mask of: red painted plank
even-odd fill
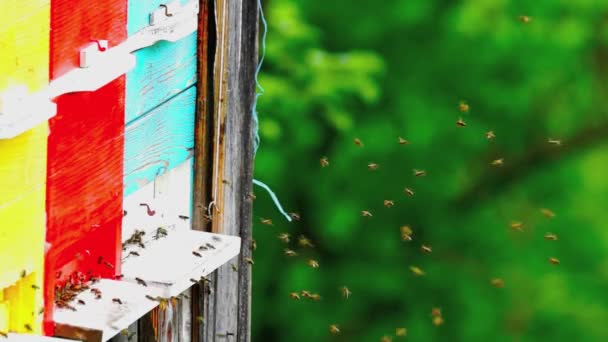
[[[86,276],[94,275],[111,278],[120,272],[120,228],[122,216],[122,196],[124,125],[124,108],[125,80],[124,76],[95,92],[67,94],[57,99],[58,113],[49,123],[47,194],[47,242],[51,244],[45,262],[45,300],[48,304],[45,314],[45,333],[52,334],[52,307],[55,285],[61,286],[73,272],[81,272]],[[51,80],[79,66],[79,51],[94,39],[107,39],[112,47],[125,40],[127,35],[126,28],[127,0],[52,0],[51,5],[51,31],[50,42]],[[113,265],[113,269],[98,261],[99,257]]]

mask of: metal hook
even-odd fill
[[[168,6],[164,4],[161,4],[160,7],[163,7],[165,10],[165,16],[170,17],[174,15],[170,13],[168,13]]]

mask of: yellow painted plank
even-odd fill
[[[42,316],[38,313],[43,304],[43,295],[42,286],[44,271],[46,160],[47,148],[48,125],[45,123],[13,139],[0,141],[0,246],[0,331],[27,332],[30,327],[37,333],[41,333]],[[2,7],[0,16],[0,94],[12,86],[26,86],[30,92],[39,90],[48,84],[50,9],[49,0],[8,1],[0,0]],[[25,277],[21,275],[25,269]]]

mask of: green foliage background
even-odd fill
[[[252,331],[254,341],[379,341],[381,336],[394,334],[396,327],[407,327],[409,341],[608,341],[608,176],[608,0],[458,0],[354,0],[269,0],[264,4],[269,26],[267,53],[260,80],[266,91],[258,102],[261,143],[255,162],[255,177],[271,185],[289,211],[299,212],[303,220],[289,224],[278,214],[265,191],[256,188],[254,234],[258,247],[254,254]],[[315,250],[303,250],[291,243],[301,256],[287,259],[276,236],[281,232],[310,237],[316,245]],[[322,301],[291,300],[288,293],[303,290],[321,293]],[[456,127],[460,99],[472,106],[469,114],[461,114],[468,127]],[[402,242],[398,227],[408,224],[414,231],[414,242]],[[431,307],[441,307],[445,323],[437,328],[431,321]],[[421,267],[428,275],[415,278],[408,269],[412,264]],[[344,301],[338,289],[345,284],[352,290],[352,298]],[[489,284],[493,277],[503,278],[506,286],[500,290]],[[510,230],[510,221],[524,221],[524,232]],[[329,336],[328,324],[339,324],[341,335]],[[539,208],[549,208],[557,214],[552,220],[541,215]],[[548,231],[558,234],[559,241],[545,241],[542,236]],[[421,243],[434,247],[432,255],[419,252]],[[305,265],[309,257],[320,261],[318,270]],[[548,137],[563,139],[562,147],[547,144]],[[327,155],[331,166],[321,169],[318,159]],[[413,177],[413,168],[427,170],[427,177]],[[260,217],[274,219],[274,227],[260,225]],[[491,167],[491,160],[505,158],[503,168]],[[483,137],[491,129],[497,134],[494,143]],[[366,169],[369,161],[381,164],[377,172]],[[519,14],[533,17],[528,25],[518,21]],[[402,192],[406,186],[416,191],[412,199]],[[394,199],[395,207],[384,208],[383,199]],[[373,218],[361,218],[360,210],[371,210]],[[398,145],[397,136],[410,140],[410,145]],[[561,265],[550,265],[548,257],[560,258]],[[358,149],[352,142],[358,136],[365,145]]]

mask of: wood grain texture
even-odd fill
[[[192,150],[194,142],[194,120],[196,89],[194,85],[183,92],[126,127],[125,138],[124,175],[124,196],[129,195],[153,180],[159,175],[172,169],[192,156]]]
[[[196,33],[191,35],[175,43],[165,42],[160,42],[150,47],[135,52],[137,63],[136,67],[127,74],[126,117],[126,122],[129,123],[196,83]],[[147,1],[132,0],[128,2],[128,34],[131,35],[149,25],[149,14],[168,1],[162,0],[151,0]],[[182,3],[188,2],[183,0]]]
[[[13,139],[0,141],[0,233],[0,315],[0,327],[2,331],[28,332],[24,325],[30,325],[37,334],[42,332],[42,317],[33,313],[38,311],[43,305],[42,291],[32,291],[31,285],[42,286],[43,279],[45,228],[45,192],[48,124],[44,123]],[[12,86],[26,86],[29,92],[37,91],[48,83],[49,60],[48,56],[49,40],[48,34],[50,17],[50,0],[34,0],[23,2],[7,2],[0,13],[0,94]],[[21,272],[25,270],[25,277],[21,277]]]
[[[53,303],[53,288],[74,270],[110,278],[120,272],[120,227],[122,216],[122,186],[124,131],[124,76],[94,92],[66,94],[57,98],[58,114],[49,122],[51,134],[48,139],[47,240],[51,244],[46,258],[45,297],[48,303]],[[51,78],[55,79],[79,65],[79,50],[95,39],[106,39],[112,47],[127,38],[127,3],[121,0],[96,1],[90,0],[53,0],[51,8]],[[52,333],[52,305],[47,305],[45,316],[45,330]],[[111,264],[113,269],[98,261],[99,257]],[[57,271],[61,271],[61,279],[56,279]]]
[[[213,178],[214,183],[221,184],[226,180],[228,184],[221,187],[218,205],[221,213],[213,222],[213,230],[232,235],[240,235],[242,240],[241,252],[236,263],[238,268],[237,273],[228,265],[218,270],[216,277],[216,289],[214,296],[206,300],[207,311],[215,314],[213,322],[206,322],[203,340],[214,341],[218,334],[234,333],[237,341],[250,341],[250,307],[251,271],[250,266],[244,259],[251,256],[250,246],[252,205],[247,196],[252,187],[253,138],[251,113],[255,89],[254,77],[257,60],[258,10],[256,1],[216,0],[218,36],[218,47],[216,56],[214,81],[216,94],[215,99],[215,120],[221,120],[225,115],[225,123],[220,126],[220,135],[216,139],[222,149],[215,162],[220,164],[220,170]]]

